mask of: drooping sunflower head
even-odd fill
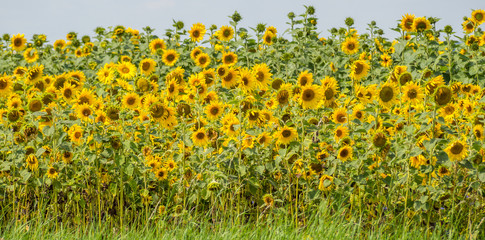
[[[41,110],[43,106],[43,104],[41,100],[37,98],[33,98],[35,99],[31,99],[28,104],[28,108],[30,112],[36,112]]]
[[[375,147],[380,148],[384,147],[385,146],[387,142],[387,138],[386,134],[382,131],[377,131],[379,132],[375,133],[372,139],[372,142]]]
[[[400,85],[403,86],[407,84],[407,83],[412,81],[413,79],[411,73],[407,72],[405,72],[401,74],[398,79]]]
[[[267,194],[263,195],[263,201],[267,207],[272,207],[274,204],[274,197],[270,194]]]
[[[106,111],[106,116],[111,120],[115,121],[119,119],[119,113],[120,111],[118,107],[112,106],[108,106],[105,111]]]

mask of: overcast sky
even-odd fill
[[[316,15],[318,19],[318,29],[322,32],[321,36],[329,35],[328,30],[333,27],[343,27],[345,17],[352,16],[355,20],[355,26],[359,32],[364,32],[367,24],[374,20],[385,32],[387,37],[392,38],[398,36],[388,28],[394,27],[405,13],[410,13],[419,16],[431,16],[441,18],[437,25],[441,28],[448,24],[452,25],[456,33],[462,34],[461,25],[463,16],[470,16],[472,9],[485,9],[485,0],[402,0],[398,1],[388,0],[278,0],[273,1],[265,0],[248,0],[242,1],[220,0],[73,0],[43,0],[13,1],[2,0],[2,12],[0,16],[0,34],[7,33],[11,34],[24,33],[29,40],[34,33],[45,33],[49,42],[53,43],[56,39],[65,38],[66,34],[71,31],[77,32],[78,36],[87,35],[93,36],[95,28],[99,26],[105,27],[119,25],[135,28],[141,31],[143,27],[149,26],[155,29],[154,34],[163,35],[165,29],[170,28],[172,24],[172,19],[184,21],[187,30],[194,23],[201,22],[208,27],[212,24],[220,26],[229,24],[229,17],[236,9],[243,18],[239,25],[246,28],[254,27],[259,23],[264,23],[275,26],[281,34],[287,27],[287,14],[291,11],[299,14],[304,12],[304,5],[313,5],[316,9]]]

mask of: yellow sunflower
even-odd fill
[[[118,63],[116,68],[119,74],[122,79],[132,79],[136,74],[136,66],[133,64],[129,62],[122,62]]]
[[[267,90],[270,82],[271,76],[272,78],[272,73],[270,72],[270,68],[264,63],[260,64],[258,64],[254,65],[252,69],[256,78],[257,82],[256,82],[260,90]]]
[[[355,80],[360,80],[363,78],[367,75],[370,68],[370,66],[368,62],[363,60],[358,60],[353,63],[351,68],[350,77]]]
[[[302,87],[307,85],[311,85],[313,82],[313,74],[309,72],[307,70],[300,73],[297,79],[298,83],[298,85]]]
[[[208,120],[218,120],[224,111],[224,105],[221,103],[216,101],[212,101],[210,104],[205,107],[205,112]]]
[[[16,34],[18,35],[14,35],[11,39],[11,43],[10,47],[14,50],[18,52],[22,51],[23,50],[27,47],[26,44],[27,40],[25,39],[24,34]]]
[[[417,32],[422,32],[431,29],[431,25],[429,21],[429,20],[424,17],[418,17],[414,19],[413,24],[413,30]]]
[[[47,177],[51,179],[56,179],[58,175],[58,173],[57,169],[51,166],[51,168],[50,166],[46,173]]]
[[[319,104],[323,97],[322,89],[317,85],[306,85],[302,87],[299,100],[301,104],[304,109],[315,109],[317,108],[321,105]]]
[[[131,93],[128,93],[123,96],[122,103],[123,107],[129,109],[134,110],[138,108],[141,104],[140,98],[138,94],[134,92],[129,92]]]
[[[232,39],[234,34],[234,29],[232,27],[228,26],[222,26],[218,32],[217,33],[218,39],[221,41],[228,41]]]
[[[239,86],[244,92],[248,92],[253,90],[256,89],[257,86],[256,79],[252,71],[246,68],[241,68],[239,72],[239,76],[240,82]]]
[[[86,104],[82,104],[80,105],[74,106],[74,107],[76,110],[77,115],[76,116],[80,119],[84,121],[91,121],[91,119],[89,117],[93,114],[93,110],[90,105]]]
[[[400,25],[402,29],[403,30],[407,32],[412,32],[414,31],[413,26],[414,21],[415,17],[415,15],[413,14],[405,14],[402,18]]]
[[[390,82],[387,82],[379,89],[377,95],[379,102],[380,105],[386,108],[390,108],[395,104],[397,100],[398,92],[397,88],[394,83]]]
[[[24,51],[23,56],[27,63],[32,63],[38,60],[39,59],[39,55],[37,50],[33,48],[28,48]]]
[[[332,189],[333,185],[333,177],[325,174],[324,174],[320,177],[318,189],[321,191],[326,192],[330,191]]]
[[[12,83],[11,77],[5,74],[2,76],[0,76],[0,97],[5,97],[9,95],[11,91],[11,87],[13,82]]]
[[[167,179],[168,177],[168,171],[165,167],[161,167],[163,168],[160,168],[155,171],[155,175],[156,177],[159,181],[163,181]]]
[[[198,130],[192,133],[192,140],[194,145],[196,146],[203,147],[207,146],[210,142],[206,131],[204,128],[199,128]]]
[[[140,73],[145,74],[143,75],[148,76],[151,74],[155,71],[156,64],[155,60],[148,58],[147,59],[143,59],[139,64],[139,67]]]
[[[195,64],[198,66],[202,68],[205,68],[210,64],[211,60],[209,55],[205,53],[199,53],[195,59]]]
[[[262,38],[263,42],[263,44],[267,45],[269,46],[273,44],[273,38],[277,36],[270,31],[266,31],[263,36]]]
[[[223,87],[227,88],[231,88],[237,85],[239,81],[239,75],[234,68],[228,68],[225,76],[221,78],[221,83]]]
[[[237,62],[237,55],[235,53],[231,52],[225,52],[222,57],[222,61],[224,65],[228,66],[232,66],[236,64]]]
[[[200,23],[196,23],[195,25],[194,23],[190,31],[189,32],[190,37],[193,42],[200,42],[203,38],[206,32],[206,29],[204,25]]]
[[[478,10],[474,10],[471,15],[471,20],[477,24],[478,25],[479,25],[485,22],[485,11],[481,9],[476,9]]]
[[[83,130],[80,125],[74,124],[76,125],[71,126],[68,131],[68,134],[71,141],[78,144],[82,143]]]
[[[402,101],[413,105],[421,104],[425,96],[420,86],[413,82],[410,82],[407,84],[402,88],[403,92],[403,96]]]
[[[483,141],[484,139],[484,129],[483,125],[479,124],[478,124],[473,127],[473,132],[476,138],[479,140]]]
[[[332,115],[332,120],[333,118],[334,123],[341,124],[346,123],[348,118],[347,113],[345,108],[339,108],[334,111]]]
[[[450,160],[451,161],[460,161],[464,159],[467,155],[468,149],[467,151],[468,145],[467,147],[466,141],[456,140],[455,141],[450,143],[444,150],[447,153]]]
[[[35,154],[29,154],[26,159],[26,161],[28,168],[32,171],[36,170],[38,167],[39,162],[38,161],[37,156],[36,158]]]
[[[162,56],[162,61],[165,65],[170,66],[174,66],[177,61],[179,57],[180,56],[178,52],[172,49],[168,49],[170,50],[165,50]]]
[[[341,147],[338,152],[337,158],[341,160],[343,162],[347,161],[352,159],[353,151],[352,147],[346,145],[346,146]]]
[[[290,143],[298,138],[298,135],[297,130],[291,127],[285,126],[276,132],[274,137],[277,139],[277,143],[286,145]]]
[[[166,48],[165,40],[157,38],[159,39],[155,39],[150,42],[149,47],[151,51],[152,54],[156,54],[159,50],[165,50]]]
[[[341,125],[337,127],[334,132],[334,138],[336,142],[338,142],[342,139],[348,136],[348,128]]]
[[[350,54],[354,54],[358,52],[359,50],[359,43],[357,39],[352,37],[348,37],[344,42],[342,42],[341,48],[343,52],[350,55]]]

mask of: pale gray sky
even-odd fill
[[[385,0],[285,0],[274,1],[264,0],[248,0],[242,1],[220,0],[69,0],[44,0],[10,1],[2,0],[2,11],[0,15],[0,34],[7,33],[11,34],[24,33],[29,40],[34,33],[45,33],[49,42],[53,43],[56,39],[65,38],[66,33],[72,31],[77,32],[78,36],[87,35],[94,36],[94,29],[98,26],[104,27],[122,25],[140,30],[147,25],[157,30],[153,33],[162,36],[166,28],[171,28],[172,19],[184,21],[187,30],[194,23],[200,22],[209,27],[212,23],[218,26],[229,25],[229,16],[236,10],[242,15],[243,19],[240,24],[243,28],[255,27],[257,23],[264,23],[275,26],[281,34],[289,25],[284,24],[288,21],[287,14],[291,11],[299,14],[304,12],[304,5],[313,5],[316,9],[316,15],[318,19],[318,29],[322,32],[321,36],[327,36],[329,28],[336,27],[343,27],[345,17],[352,16],[355,20],[355,25],[358,31],[363,33],[368,24],[374,19],[385,32],[387,37],[393,37],[397,36],[388,29],[394,27],[405,13],[411,13],[417,16],[431,16],[443,19],[436,25],[441,28],[445,25],[450,24],[458,34],[462,35],[461,25],[463,16],[470,16],[472,9],[485,9],[485,0],[407,0],[403,1]]]

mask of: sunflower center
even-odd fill
[[[150,68],[151,64],[148,62],[144,62],[142,65],[142,70],[144,71],[148,71]]]
[[[308,82],[308,81],[307,77],[302,77],[300,80],[300,84],[303,86],[305,86]]]
[[[408,91],[407,95],[409,99],[415,99],[417,96],[417,91],[414,89],[412,89]]]
[[[3,80],[0,80],[0,89],[2,90],[7,88],[7,81]]]
[[[14,39],[14,46],[16,47],[20,47],[22,44],[22,39],[18,38]]]
[[[226,82],[231,82],[233,78],[233,74],[230,72],[222,79]]]
[[[483,16],[484,18],[483,14],[479,13],[478,12],[475,16],[475,19],[479,21],[483,20]]]
[[[339,156],[342,158],[346,158],[349,154],[349,153],[348,149],[345,148],[343,149],[339,152]]]
[[[170,62],[171,62],[175,60],[175,56],[176,55],[170,54],[165,58]]]
[[[195,38],[197,38],[201,35],[200,34],[199,30],[195,30],[192,32],[192,36]]]
[[[130,72],[130,69],[127,67],[123,67],[121,70],[122,73],[126,74]]]
[[[451,100],[452,96],[452,93],[450,89],[446,87],[442,87],[438,89],[437,89],[436,93],[435,98],[436,103],[441,106],[448,104]]]
[[[231,35],[231,31],[228,29],[227,29],[223,31],[223,36],[227,38],[228,37]]]
[[[353,43],[348,43],[347,47],[349,51],[350,50],[351,51],[355,49],[355,44]]]
[[[356,63],[355,66],[354,70],[356,75],[358,75],[362,73],[364,69],[364,68],[363,64],[359,63]]]
[[[205,137],[205,133],[201,132],[200,132],[196,134],[196,138],[200,140],[203,140]]]
[[[286,90],[282,90],[284,91],[279,92],[277,96],[277,101],[278,99],[279,104],[284,104],[288,103],[289,95],[288,91]]]
[[[312,101],[315,97],[315,92],[311,89],[305,89],[303,92],[302,96],[302,100],[305,101]]]
[[[243,85],[247,86],[249,83],[249,81],[247,77],[243,77],[242,79]]]
[[[56,173],[56,170],[54,168],[50,168],[49,170],[49,174],[51,174],[51,175]]]
[[[259,118],[259,113],[257,112],[250,112],[249,116],[249,120],[254,121],[258,120]]]
[[[281,135],[285,138],[289,138],[292,134],[291,130],[286,129],[282,131]]]
[[[91,115],[91,110],[87,108],[85,109],[83,109],[82,114],[83,116],[88,117]]]
[[[63,95],[65,97],[69,99],[72,95],[72,90],[68,88],[64,90]]]
[[[135,98],[131,97],[127,99],[127,104],[130,105],[134,105],[136,101]]]
[[[336,118],[338,123],[344,123],[346,120],[346,116],[343,114],[338,114]]]
[[[227,55],[226,57],[225,55],[224,61],[229,64],[233,62],[234,60],[233,56],[231,55]]]
[[[81,138],[82,135],[81,132],[75,132],[74,137],[77,139]]]
[[[207,62],[207,58],[203,56],[202,56],[200,57],[199,58],[199,64],[203,65]]]
[[[361,119],[362,117],[363,116],[361,111],[357,111],[355,115],[358,119]]]
[[[213,107],[210,109],[210,113],[213,115],[217,115],[219,112],[219,108],[217,107]]]
[[[380,99],[384,102],[386,103],[392,100],[394,96],[394,92],[392,88],[388,86],[386,86],[382,88],[379,94]]]
[[[336,132],[336,136],[339,137],[341,137],[343,135],[343,131],[340,129],[339,128]]]
[[[464,148],[464,147],[461,143],[457,142],[458,143],[454,143],[450,150],[450,152],[454,154],[454,155],[458,155],[458,154],[462,153],[462,152]]]
[[[256,79],[260,82],[262,82],[263,81],[265,76],[263,72],[259,71],[256,73]]]
[[[327,101],[332,99],[334,97],[334,93],[333,89],[329,88],[327,89],[326,89],[324,93],[325,97],[325,101],[326,99]]]

